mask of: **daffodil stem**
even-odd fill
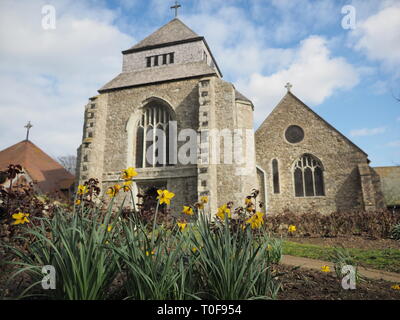
[[[153,224],[152,235],[151,242],[153,246],[154,240],[154,235],[156,226],[156,222],[158,213],[159,205],[160,201],[158,200],[157,202],[155,215]]]
[[[134,197],[132,188],[131,186],[130,190],[132,201],[133,210],[135,217],[136,215],[136,210]]]

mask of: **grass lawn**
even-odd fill
[[[385,249],[381,250],[373,249],[364,249],[348,248],[348,250],[354,257],[359,264],[365,267],[369,267],[382,270],[396,272],[400,272],[400,250],[396,249]],[[285,241],[283,245],[283,254],[304,257],[329,261],[329,256],[333,251],[333,247],[320,246],[312,244],[307,244]]]

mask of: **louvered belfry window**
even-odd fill
[[[169,123],[172,119],[171,115],[168,109],[162,105],[156,103],[152,103],[145,107],[144,109],[137,126],[136,142],[136,168],[155,167],[160,167],[168,165],[169,153]],[[161,137],[154,129],[162,130],[164,133]],[[155,147],[157,142],[161,148],[161,149]],[[145,139],[149,135],[150,139]],[[159,143],[157,139],[161,139]],[[152,150],[149,148],[153,146]]]
[[[321,162],[315,157],[309,154],[305,154],[295,162],[293,175],[294,181],[295,197],[301,197],[324,196],[324,188],[323,167]]]

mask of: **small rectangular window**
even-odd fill
[[[154,66],[158,66],[159,65],[158,60],[158,56],[154,56],[153,59],[154,57]]]
[[[172,64],[174,63],[174,53],[170,53],[169,56],[169,63]]]
[[[163,57],[163,61],[162,64],[165,65],[167,64],[167,54],[163,54],[162,57]]]
[[[146,67],[151,67],[151,57],[146,57]]]

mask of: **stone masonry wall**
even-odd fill
[[[175,114],[179,133],[181,129],[190,128],[197,130],[199,126],[198,119],[199,110],[198,79],[193,79],[145,86],[109,92],[108,105],[108,112],[106,124],[105,150],[103,180],[104,188],[117,182],[119,177],[119,171],[135,163],[128,163],[128,158],[135,159],[135,149],[134,145],[136,140],[134,134],[131,142],[128,138],[129,133],[126,129],[136,131],[136,124],[142,108],[146,106],[146,101],[155,97],[164,101],[168,104]],[[169,190],[176,194],[170,209],[180,212],[183,205],[192,204],[197,201],[197,180],[196,163],[185,165],[179,163],[175,166],[160,168],[137,168],[138,175],[136,178],[139,183],[156,179],[166,181]],[[178,150],[185,142],[187,141],[178,142]],[[127,127],[128,121],[133,121],[133,126]],[[133,158],[128,154],[133,151]]]
[[[89,102],[85,107],[85,112],[83,132],[82,143],[78,150],[77,172],[78,182],[80,185],[84,181],[90,178],[96,178],[100,181],[102,180],[103,170],[103,163],[105,143],[105,127],[107,112],[107,102],[108,94],[103,94],[98,96],[91,98]]]
[[[196,62],[203,61],[211,66],[212,62],[211,53],[210,53],[202,40],[186,43],[171,46],[125,54],[124,53],[123,60],[123,72],[131,72],[140,70],[147,69],[146,62],[146,57],[171,53],[174,52],[174,65],[179,64],[185,64],[191,62]],[[152,69],[156,69],[163,66],[161,61],[159,61],[159,67],[151,67]],[[206,53],[206,56],[203,54]]]
[[[234,202],[235,207],[244,205],[244,197],[249,194],[253,188],[257,188],[257,183],[255,161],[255,155],[253,131],[253,112],[251,104],[237,103],[235,100],[235,89],[231,83],[218,79],[215,84],[216,128],[220,130],[228,129],[230,133],[230,137],[233,141],[235,131],[242,136],[242,143],[235,144],[231,151],[232,164],[226,162],[223,155],[224,152],[225,141],[221,133],[220,156],[220,163],[217,167],[218,195],[218,206],[222,205],[230,201]],[[242,162],[234,153],[242,155]],[[246,129],[249,129],[251,134],[246,136]]]

